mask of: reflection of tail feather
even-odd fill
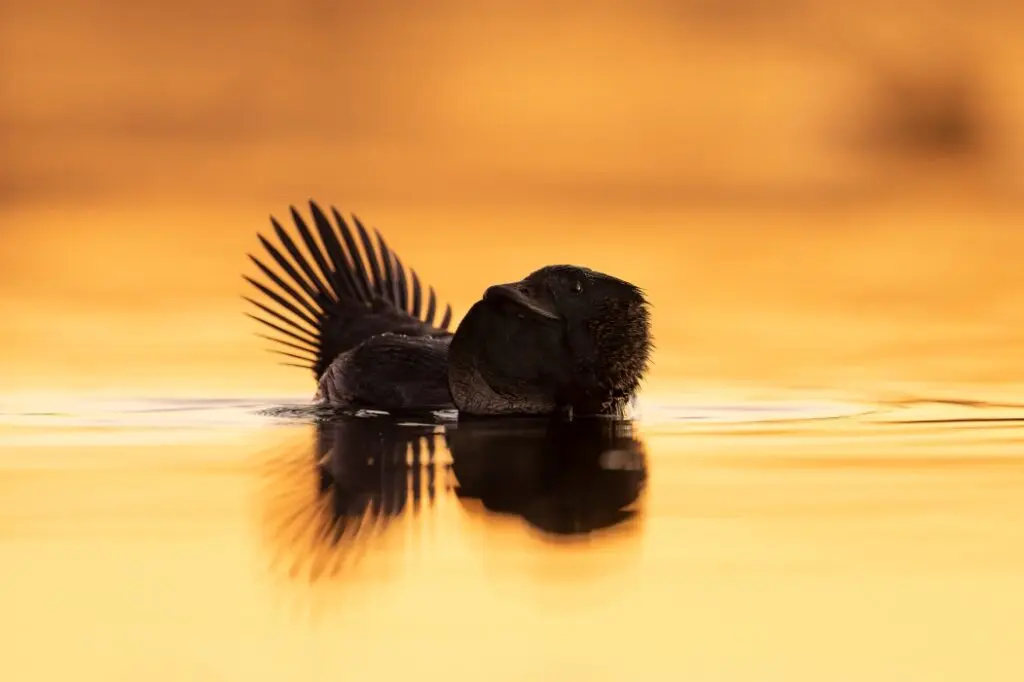
[[[316,581],[334,576],[363,558],[370,542],[384,534],[398,517],[417,515],[425,506],[432,506],[436,499],[436,427],[386,425],[377,419],[351,419],[319,426],[310,457],[291,453],[266,468],[268,485],[264,496],[267,506],[265,527],[276,549],[270,565],[275,572],[283,569],[289,578]]]

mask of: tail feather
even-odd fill
[[[334,206],[330,207],[333,224],[326,213],[311,200],[309,206],[319,243],[309,225],[295,207],[288,208],[300,240],[293,239],[274,216],[270,219],[278,245],[258,234],[259,241],[269,258],[266,262],[249,253],[250,258],[270,283],[263,283],[246,275],[242,277],[262,295],[261,299],[242,297],[264,315],[245,313],[275,332],[279,336],[258,335],[283,347],[272,352],[306,364],[281,363],[311,369],[318,378],[335,357],[373,335],[388,331],[419,335],[439,335],[448,333],[452,315],[451,305],[446,305],[441,321],[435,325],[438,303],[435,289],[424,286],[414,269],[406,267],[376,229],[369,230],[353,215],[354,231]],[[277,265],[276,273],[268,264]]]
[[[415,317],[420,319],[422,303],[422,295],[420,281],[414,270],[412,273],[412,280],[413,302],[411,310],[411,314]]]
[[[452,310],[449,304],[446,308],[444,315],[440,323],[440,328],[447,330],[451,322],[452,316]]]
[[[357,229],[365,253],[369,258],[375,284],[371,287],[365,267],[360,268],[361,279],[367,287],[367,296],[371,295],[371,289],[381,296],[385,295],[384,280],[377,258],[370,255],[375,253],[373,246],[366,229],[358,218],[353,215],[353,221]],[[343,233],[347,246],[352,254],[358,254],[358,249],[347,225]],[[332,207],[332,213],[339,225],[345,225],[344,220],[338,211]]]
[[[316,274],[306,258],[301,254],[296,246],[275,218],[271,215],[271,221],[279,238],[286,243],[291,243],[295,250],[289,249],[292,256],[300,264],[310,281],[314,282],[321,295],[330,300],[334,298],[333,287],[329,287],[327,283],[333,282],[330,268],[326,262],[322,253],[305,223],[300,220],[296,226],[302,240],[320,272],[321,277]]]
[[[316,298],[317,294],[330,298],[330,292],[308,261],[301,253],[293,240],[273,216],[271,220],[276,236],[294,260],[302,270],[305,275],[305,280],[294,273],[283,257],[279,256],[274,248],[262,235],[258,235],[261,243],[264,247],[289,273],[297,281],[303,282],[304,289],[311,298]],[[307,230],[301,234],[306,244],[315,246]],[[323,274],[327,278],[327,272],[326,264],[316,261]],[[305,283],[311,283],[315,290]],[[317,251],[314,256],[322,256]]]

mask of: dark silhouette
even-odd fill
[[[339,574],[347,563],[355,561],[368,544],[386,532],[391,522],[405,514],[415,514],[432,505],[438,495],[448,488],[444,478],[446,466],[436,463],[436,425],[400,423],[389,417],[351,417],[334,417],[317,423],[315,439],[308,449],[285,453],[270,473],[268,500],[272,501],[265,520],[275,548],[276,562],[289,561],[288,572],[292,577],[305,577],[312,580]]]
[[[407,269],[377,231],[373,230],[374,239],[358,219],[353,217],[356,234],[332,206],[334,226],[317,204],[311,201],[310,208],[321,245],[296,209],[291,207],[291,216],[310,257],[305,256],[275,218],[270,217],[278,240],[291,259],[260,234],[260,242],[294,286],[253,256],[249,256],[262,272],[276,286],[275,290],[250,278],[244,278],[282,309],[278,311],[250,298],[245,298],[277,322],[253,315],[255,319],[286,337],[271,339],[289,351],[273,351],[303,362],[299,367],[311,369],[318,381],[337,357],[386,332],[408,338],[429,337],[450,338],[451,306],[447,305],[438,325],[434,324],[438,303],[434,289],[430,286],[425,304],[423,287],[415,271]],[[360,254],[356,236],[366,254]]]
[[[273,351],[302,362],[297,366],[311,369],[318,381],[317,398],[342,410],[366,408],[396,413],[418,413],[455,407],[465,415],[585,414],[624,415],[647,369],[651,346],[648,306],[642,291],[628,282],[581,267],[565,265],[542,267],[520,282],[490,287],[453,334],[448,330],[453,313],[449,305],[436,326],[437,297],[429,287],[424,309],[424,289],[415,271],[406,267],[376,229],[371,233],[354,217],[354,231],[332,207],[333,224],[314,202],[309,203],[320,244],[294,207],[290,211],[308,257],[275,219],[271,218],[280,248],[260,235],[260,241],[284,276],[249,255],[274,287],[246,277],[268,300],[246,299],[271,318],[252,316],[283,336],[270,339],[284,348]]]
[[[571,414],[624,416],[646,371],[651,348],[649,314],[643,293],[630,283],[580,267],[559,265],[541,268],[520,282],[491,286],[461,322],[449,350],[448,375],[453,400],[460,413],[469,415],[546,414],[567,411]]]
[[[561,536],[586,534],[612,527],[635,516],[636,512],[629,509],[640,497],[647,480],[646,448],[634,435],[632,422],[599,418],[585,418],[568,421],[523,418],[516,420],[471,420],[446,429],[445,437],[451,452],[458,497],[479,499],[488,511],[517,515],[544,533]]]

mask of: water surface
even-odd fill
[[[643,405],[636,425],[609,441],[555,440],[534,428],[474,431],[444,415],[396,423],[376,417],[318,426],[291,401],[140,399],[84,403],[49,399],[49,406],[6,402],[0,427],[0,595],[8,631],[0,674],[4,679],[309,680],[426,678],[430,679],[899,680],[1020,680],[1024,573],[1024,406],[922,400],[864,403],[808,401]],[[568,454],[563,464],[552,465],[553,446]]]

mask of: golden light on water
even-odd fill
[[[1021,9],[997,0],[974,6],[763,0],[741,3],[612,2],[483,4],[449,0],[428,5],[268,0],[238,5],[44,1],[0,6],[0,561],[0,600],[7,614],[2,679],[225,679],[445,677],[736,680],[1019,680],[1022,491],[1020,429],[1024,389],[1024,204]],[[270,397],[311,397],[313,378],[266,353],[240,297],[260,232],[312,198],[372,224],[461,317],[486,286],[555,262],[580,263],[638,283],[652,299],[657,349],[641,402],[650,473],[639,519],[579,543],[557,543],[519,516],[495,514],[439,485],[433,504],[394,517],[332,581],[277,570],[274,556],[339,558],[314,535],[300,539],[271,532],[317,499],[306,427],[284,426],[255,413]]]

